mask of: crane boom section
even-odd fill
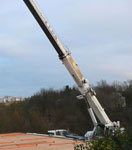
[[[34,17],[37,21],[41,28],[44,32],[48,38],[49,40],[50,41],[57,52],[60,58],[64,56],[66,52],[65,51],[64,47],[63,46],[52,29],[48,23],[45,18],[42,14],[39,9],[36,5],[33,0],[23,0],[31,12]]]
[[[35,0],[23,0],[27,6],[34,17],[37,21],[41,28],[44,32],[53,46],[57,52],[59,56],[59,57],[63,62],[66,67],[79,87],[80,87],[84,86],[82,84],[82,80],[84,79],[78,67],[70,55],[71,54],[67,52],[63,46],[60,41],[57,37],[53,30],[45,18],[42,14],[38,7],[36,5],[34,1]]]
[[[93,110],[96,115],[100,121],[103,125],[108,126],[112,125],[112,123],[109,119],[107,115],[102,107],[95,96],[94,92],[90,87],[87,80],[85,79],[84,78],[70,54],[71,53],[67,52],[63,46],[60,41],[57,37],[53,30],[46,20],[44,16],[42,14],[39,9],[36,5],[34,1],[35,0],[23,0],[33,15],[44,32],[53,46],[57,52],[59,56],[59,57],[71,75],[78,86],[79,89],[82,95],[84,96],[87,101],[87,102]]]
[[[70,57],[69,60],[78,74],[81,79],[83,79],[83,76],[79,69],[74,61],[72,57]]]

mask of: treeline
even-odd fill
[[[82,135],[88,130],[92,130],[93,126],[92,122],[87,110],[87,107],[84,100],[79,100],[75,97],[80,94],[76,87],[71,87],[67,86],[60,90],[55,90],[51,89],[47,90],[43,89],[30,98],[26,98],[26,100],[22,102],[13,103],[9,104],[0,104],[0,133],[15,132],[28,132],[45,133],[51,129],[58,129],[63,128],[68,129],[72,132]],[[97,93],[97,97],[104,108],[106,112],[112,121],[116,121],[120,120],[123,127],[131,127],[132,125],[132,81],[128,81],[123,83],[118,83],[116,82],[110,85],[105,81],[100,81],[97,85],[93,87]]]

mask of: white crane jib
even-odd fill
[[[108,117],[104,110],[95,96],[95,93],[93,89],[89,86],[88,81],[88,80],[84,78],[82,74],[78,68],[78,67],[71,56],[69,52],[67,52],[51,27],[48,23],[45,18],[42,14],[39,9],[36,5],[34,1],[35,0],[23,0],[33,15],[44,32],[55,49],[58,54],[60,59],[63,63],[71,75],[78,86],[79,90],[85,99],[86,101],[93,110],[100,122],[102,124],[106,127],[113,126],[113,124]]]

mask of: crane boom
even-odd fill
[[[96,97],[95,94],[94,90],[89,86],[88,81],[89,80],[85,79],[78,68],[78,67],[71,56],[69,52],[67,52],[51,27],[44,17],[39,9],[36,5],[34,1],[35,0],[23,0],[31,12],[34,17],[37,21],[41,28],[44,32],[55,49],[59,56],[59,57],[71,75],[78,86],[79,90],[86,101],[93,110],[100,122],[102,124],[106,127],[113,126],[113,124],[110,120],[102,107]]]

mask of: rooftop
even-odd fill
[[[76,141],[68,139],[58,138],[51,137],[42,135],[29,134],[19,133],[12,133],[8,134],[0,134],[0,150],[19,150],[17,149],[22,150],[74,150],[74,146],[73,145],[78,143],[78,144],[83,142],[81,141]]]

